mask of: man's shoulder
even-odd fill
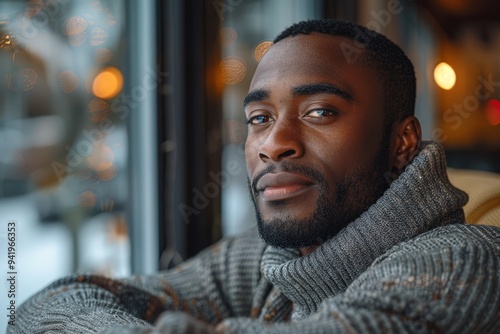
[[[392,258],[410,254],[415,257],[442,255],[445,253],[451,254],[465,251],[472,252],[476,251],[484,253],[495,254],[500,260],[500,228],[494,226],[463,224],[449,224],[431,230],[399,244],[394,247],[380,258],[376,260],[376,263]]]
[[[464,224],[452,224],[439,227],[431,230],[417,237],[412,241],[417,243],[421,241],[430,240],[463,244],[494,245],[498,245],[500,242],[500,227],[492,226],[462,223]]]
[[[409,241],[410,244],[417,246],[422,244],[433,249],[436,247],[441,248],[444,246],[448,246],[452,249],[463,249],[464,247],[476,249],[489,249],[494,252],[499,252],[500,238],[500,227],[481,225],[474,225],[465,223],[463,224],[452,224],[439,227],[429,231]]]

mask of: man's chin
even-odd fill
[[[269,245],[280,248],[293,248],[295,249],[304,248],[321,245],[326,239],[323,233],[323,238],[319,232],[313,230],[308,226],[296,221],[278,221],[276,220],[265,222],[259,219],[258,224],[258,228],[261,238]]]
[[[318,210],[317,205],[318,201],[313,197],[299,201],[297,200],[266,202],[260,198],[257,200],[259,208],[259,214],[262,220],[268,224],[277,223],[283,226],[293,225],[296,222],[309,222]]]

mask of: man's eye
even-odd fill
[[[258,124],[262,124],[266,123],[270,121],[270,117],[269,116],[259,115],[258,116],[254,116],[249,118],[247,122],[247,124],[251,124],[255,125]]]
[[[306,116],[311,117],[318,117],[316,118],[324,117],[333,116],[338,114],[338,112],[333,110],[321,109],[316,109],[309,111],[306,115]]]

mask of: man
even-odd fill
[[[246,153],[250,192],[255,206],[260,238],[253,233],[222,241],[174,270],[152,276],[115,280],[89,275],[74,276],[60,280],[36,295],[19,309],[16,328],[10,327],[9,332],[194,333],[357,333],[500,332],[500,231],[494,227],[465,225],[462,207],[468,197],[449,183],[442,149],[436,143],[422,143],[419,123],[414,116],[415,78],[412,65],[402,51],[385,37],[353,24],[326,20],[299,22],[281,33],[259,64],[244,103],[248,126]]]

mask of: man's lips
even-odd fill
[[[256,187],[257,191],[261,193],[262,198],[266,201],[272,201],[285,200],[299,195],[309,190],[315,184],[312,180],[302,175],[289,172],[278,172],[276,173],[268,173],[261,177],[257,183]]]

